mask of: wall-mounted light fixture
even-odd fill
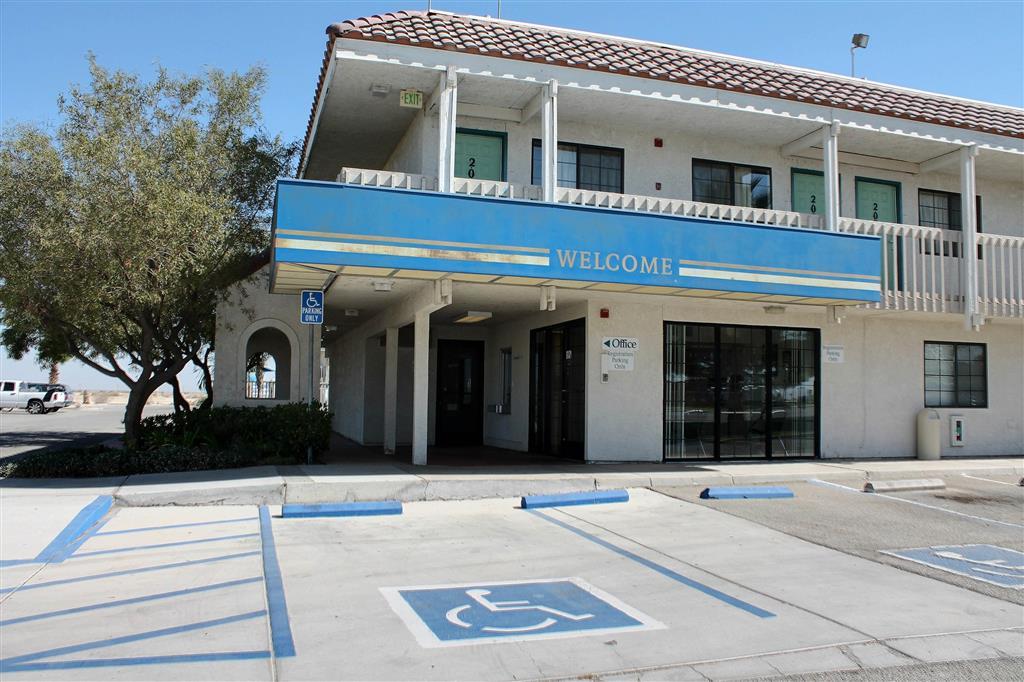
[[[780,315],[784,314],[786,310],[785,306],[775,305],[768,305],[763,307],[765,314],[771,315]]]

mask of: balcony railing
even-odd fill
[[[882,277],[880,302],[864,306],[893,310],[958,313],[965,311],[961,271],[964,265],[961,233],[913,225],[880,222],[843,217],[839,220],[838,231],[849,233],[881,236]],[[788,211],[713,204],[676,199],[566,188],[556,188],[556,203],[691,218],[719,219],[767,226],[824,229],[823,216]],[[991,234],[977,234],[978,258],[977,312],[987,316],[1024,317],[1024,238]],[[343,168],[337,177],[339,182],[367,186],[435,191],[437,187],[436,177],[387,171]],[[455,177],[453,184],[454,193],[473,196],[540,201],[543,195],[541,186]]]

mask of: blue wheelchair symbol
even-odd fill
[[[661,624],[577,578],[477,585],[382,588],[382,593],[424,647],[585,635],[624,630],[661,628]]]
[[[1024,553],[992,545],[982,544],[969,545],[938,546],[882,552],[887,554],[942,570],[1008,588],[1019,589],[1024,588]]]

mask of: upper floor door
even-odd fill
[[[860,219],[898,224],[901,220],[901,203],[900,184],[895,182],[862,178],[857,178],[855,187],[856,201],[856,217]],[[902,288],[903,276],[902,270],[903,246],[900,239],[893,235],[885,236],[882,245],[886,276],[885,287],[890,288]]]
[[[465,130],[459,129],[456,134],[455,155],[455,177],[495,181],[505,181],[506,149],[506,133],[487,131]]]

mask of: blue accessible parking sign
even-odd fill
[[[1016,589],[1024,589],[1024,553],[1018,551],[987,544],[937,546],[900,550],[883,551],[882,553],[996,585]]]
[[[301,292],[300,305],[300,320],[302,324],[317,325],[323,324],[324,312],[324,295],[323,291],[317,290],[304,290]]]
[[[577,578],[564,578],[551,580],[390,588],[381,588],[382,593],[423,647],[437,647],[496,642],[576,636],[631,630],[663,628],[663,625]]]

